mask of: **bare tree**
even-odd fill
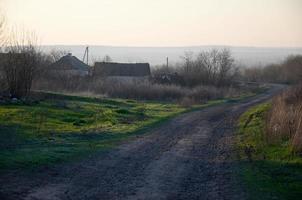
[[[183,58],[184,61],[183,66],[183,71],[182,75],[185,79],[185,83],[189,86],[200,85],[200,84],[209,85],[213,85],[222,86],[229,83],[231,78],[236,72],[234,65],[234,60],[231,55],[231,52],[227,49],[218,50],[214,49],[210,51],[205,51],[198,54],[195,60],[192,58],[192,54],[186,54]]]
[[[184,63],[185,73],[189,73],[191,68],[193,67],[193,52],[191,51],[187,51],[183,54],[185,55],[180,57],[183,59]]]
[[[20,98],[28,95],[32,86],[32,82],[41,60],[41,53],[37,49],[36,45],[36,41],[34,34],[23,33],[20,37],[16,36],[17,35],[9,37],[9,42],[5,50],[6,52],[4,58],[3,66],[3,70],[8,89],[11,96],[12,97]]]
[[[236,74],[237,69],[235,69],[234,64],[234,59],[232,58],[230,50],[226,49],[223,49],[219,54],[219,67],[218,72],[219,72],[218,76],[217,85],[220,86],[221,86],[228,83],[230,80]]]
[[[203,52],[199,53],[199,54],[196,61],[195,60],[196,66],[197,70],[198,68],[199,73],[199,77],[201,78],[200,82],[204,84],[209,84],[215,80],[216,78],[216,69],[217,63],[216,65],[217,50],[213,50],[209,52]]]

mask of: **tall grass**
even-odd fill
[[[122,98],[142,100],[147,100],[170,101],[177,102],[183,104],[190,104],[201,103],[205,102],[209,100],[222,98],[239,96],[242,92],[238,89],[235,89],[231,87],[226,87],[204,86],[197,86],[193,88],[185,87],[177,85],[172,85],[152,83],[147,80],[135,80],[121,81],[109,79],[104,81],[100,81],[98,84],[94,84],[93,88],[90,89],[97,94],[104,94],[110,97],[118,98]]]
[[[272,107],[267,117],[266,137],[268,143],[279,144],[283,141],[289,141],[293,151],[296,152],[302,152],[302,84],[294,87],[284,92],[278,96],[273,99]]]

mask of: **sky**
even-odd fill
[[[102,45],[125,46],[185,46],[208,45],[250,46],[265,47],[302,47],[302,0],[0,0],[1,12],[5,13],[8,23],[12,26],[35,32],[43,45]]]

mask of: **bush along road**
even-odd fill
[[[239,128],[236,143],[238,150],[238,155],[240,159],[240,168],[239,173],[243,183],[245,184],[250,199],[260,200],[271,199],[291,199],[289,200],[301,199],[302,193],[302,156],[292,151],[291,140],[287,138],[285,138],[277,143],[268,142],[266,123],[269,112],[272,106],[271,103],[263,103],[250,109],[241,116],[239,122]]]
[[[231,101],[227,103],[209,107],[201,110],[183,114],[151,130],[108,151],[92,155],[83,159],[67,163],[62,163],[52,167],[43,167],[24,172],[14,171],[0,175],[0,199],[24,199],[28,200],[69,199],[149,199],[243,199],[247,198],[245,191],[236,175],[238,164],[234,156],[235,127],[239,116],[250,107],[257,104],[268,100],[282,89],[282,86],[275,86],[266,92],[257,96],[238,101]]]

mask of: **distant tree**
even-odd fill
[[[191,51],[187,51],[183,54],[185,55],[180,57],[183,59],[184,63],[184,65],[185,73],[189,73],[193,66],[193,52]]]
[[[219,70],[218,68],[217,85],[220,86],[221,86],[229,83],[231,78],[232,78],[237,74],[237,70],[234,66],[234,59],[232,58],[230,50],[227,49],[223,49],[219,54],[218,59],[218,64]]]
[[[294,83],[301,82],[302,80],[302,56],[300,55],[297,55],[293,56],[289,56],[283,64],[284,72],[285,70],[286,81],[290,83]]]
[[[252,82],[258,82],[262,81],[262,69],[258,67],[249,67],[251,68],[247,68],[243,70],[243,78],[245,81]]]
[[[245,69],[243,73],[243,77],[245,80],[252,81],[262,82],[281,83],[292,83],[294,84],[302,81],[302,56],[300,55],[296,55],[294,56],[290,56],[283,62],[279,64],[270,64],[266,66],[262,67],[253,67]]]
[[[210,51],[205,51],[198,54],[194,61],[193,57],[191,53],[185,53],[185,56],[183,56],[183,69],[181,75],[182,75],[187,86],[191,86],[203,84],[206,85],[211,85],[222,86],[226,84],[230,84],[231,80],[234,76],[237,71],[234,65],[234,60],[231,55],[231,52],[227,49],[218,50],[214,49]]]
[[[216,76],[218,72],[218,63],[219,53],[217,49],[214,49],[210,51],[206,51],[199,53],[199,54],[196,61],[197,68],[200,73],[201,82],[204,84],[215,84],[216,80]]]
[[[103,59],[103,62],[112,62],[113,60],[112,59],[109,55],[105,55]]]

